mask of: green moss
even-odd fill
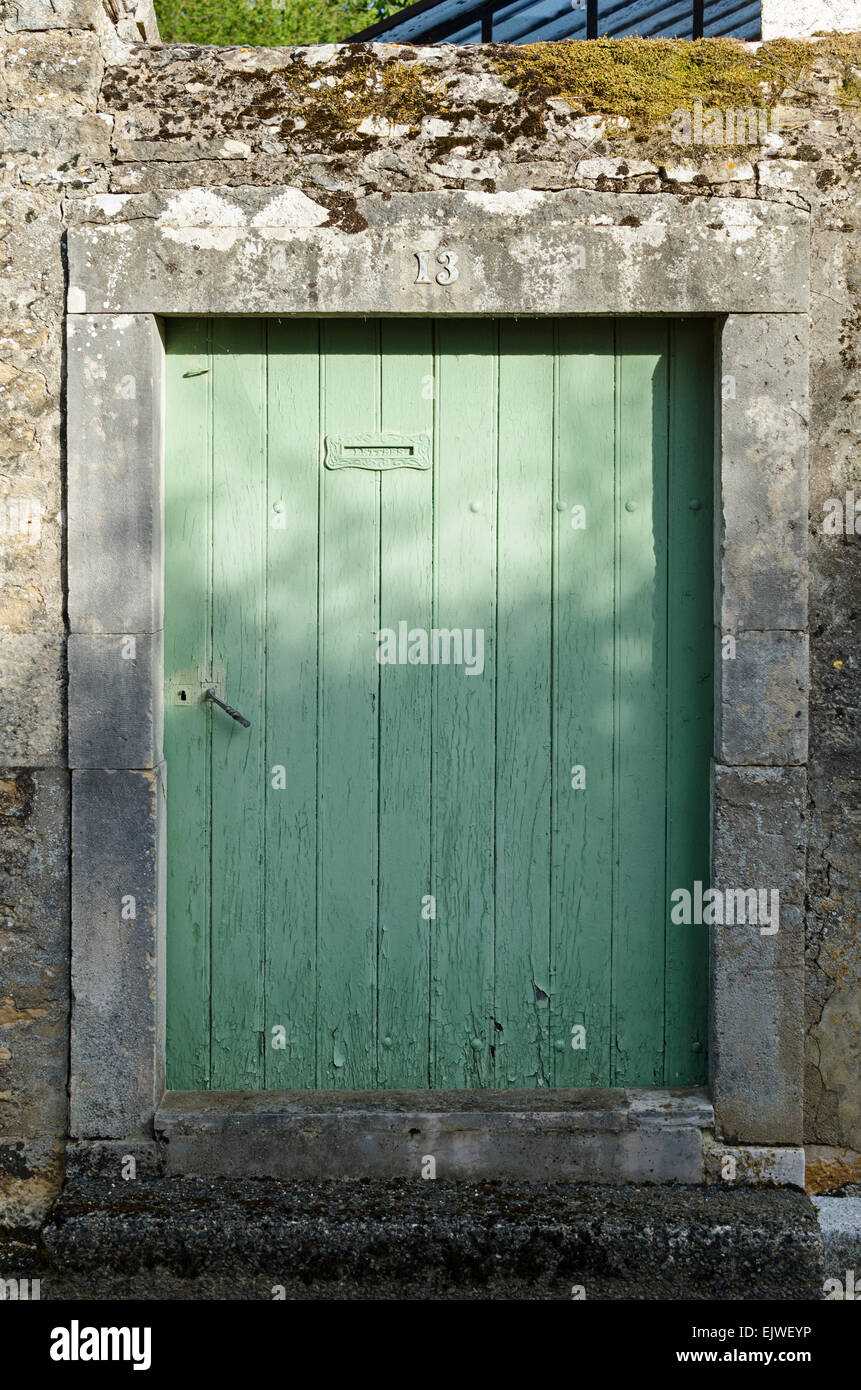
[[[845,79],[843,85],[843,91],[844,101],[848,104],[857,105],[861,106],[861,80],[853,75]]]
[[[418,126],[422,116],[432,109],[437,112],[446,110],[439,98],[444,96],[444,87],[436,73],[417,62],[396,60],[380,66],[371,53],[358,48],[344,54],[339,61],[323,68],[295,63],[284,75],[290,96],[297,99],[296,114],[305,119],[308,133],[332,137],[352,132],[365,117],[378,117],[397,123]],[[312,87],[311,83],[321,81],[320,87]]]
[[[555,96],[567,100],[576,112],[625,118],[625,134],[643,137],[669,120],[675,110],[690,109],[697,98],[707,107],[742,109],[767,107],[797,85],[816,59],[834,59],[842,73],[842,87],[837,99],[849,104],[858,100],[858,80],[852,69],[861,65],[861,37],[854,35],[830,35],[815,43],[777,39],[754,50],[732,39],[705,39],[700,41],[624,39],[542,43],[519,47],[507,46],[494,61],[498,72],[534,107]]]
[[[796,91],[817,59],[833,62],[841,83],[834,99],[849,106],[858,100],[861,39],[856,35],[830,35],[816,42],[773,41],[754,50],[732,39],[689,41],[627,39],[562,42],[500,47],[490,51],[491,66],[522,96],[518,107],[498,113],[492,128],[496,137],[543,136],[547,97],[560,96],[577,111],[623,118],[627,123],[618,133],[642,141],[654,135],[679,108],[689,110],[698,98],[705,108],[731,109],[768,108],[784,97],[802,105],[812,98]],[[364,117],[375,116],[416,127],[424,114],[446,114],[445,82],[404,50],[404,57],[380,65],[372,50],[358,45],[324,68],[295,62],[280,73],[291,110],[305,119],[307,131],[344,145]]]

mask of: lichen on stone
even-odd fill
[[[368,47],[356,45],[339,48],[328,62],[311,60],[308,49],[283,50],[283,59],[273,66],[267,59],[278,50],[269,50],[241,65],[225,62],[232,50],[219,50],[217,64],[204,50],[175,50],[176,70],[171,81],[160,90],[158,102],[161,125],[156,136],[166,138],[190,127],[205,131],[212,121],[213,81],[217,73],[219,124],[225,130],[229,122],[236,131],[259,130],[262,124],[281,121],[283,137],[301,129],[303,141],[323,140],[335,143],[348,136],[366,143],[358,127],[370,117],[381,125],[417,127],[423,114],[445,110],[444,87],[439,74],[414,59],[412,50],[383,61]],[[117,107],[130,93],[137,97],[138,82],[133,68],[115,72],[106,82],[102,98]]]

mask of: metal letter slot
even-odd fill
[[[425,470],[431,467],[430,436],[425,433],[403,435],[393,431],[348,436],[338,435],[327,435],[325,441],[325,466],[330,469],[357,468],[378,471],[386,471],[397,468],[405,468]]]

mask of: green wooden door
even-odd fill
[[[168,767],[168,1086],[183,1089],[433,1088],[694,1084],[706,1079],[706,930],[670,923],[670,892],[708,878],[708,772],[712,724],[712,328],[701,320],[312,320],[168,322],[166,484],[166,755]],[[208,686],[251,721],[247,729],[201,697]]]

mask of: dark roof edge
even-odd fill
[[[342,42],[360,42],[371,41],[378,35],[386,32],[395,25],[406,19],[414,17],[433,9],[439,4],[441,0],[417,0],[417,2],[402,9],[369,27],[350,36]]]

